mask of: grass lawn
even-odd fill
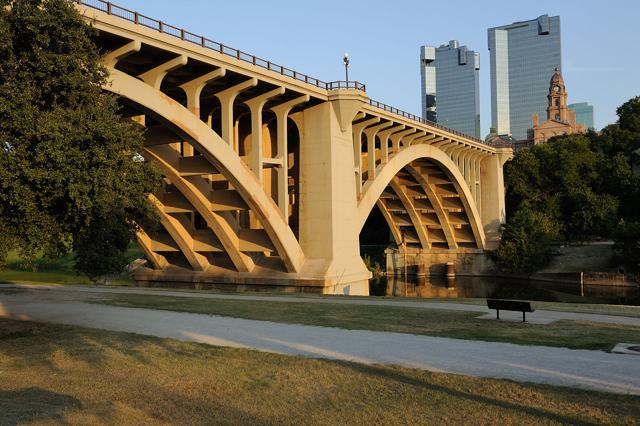
[[[477,319],[478,313],[435,309],[406,308],[402,307],[288,302],[190,298],[128,294],[124,295],[106,295],[92,302],[124,307],[135,307],[207,314],[258,320],[344,328],[395,332],[450,337],[465,339],[508,342],[522,344],[555,346],[582,349],[610,350],[616,344],[622,342],[637,342],[640,337],[640,327],[569,321],[561,321],[548,325]]]
[[[0,282],[7,283],[37,283],[60,284],[91,284],[89,278],[83,274],[79,273],[74,270],[74,255],[72,254],[56,259],[52,259],[44,257],[39,257],[30,264],[23,259],[14,251],[8,254],[4,269],[0,269]],[[136,244],[132,244],[127,252],[127,259],[131,261],[141,256],[140,251]],[[120,278],[113,280],[112,285],[129,285],[134,284],[132,280],[128,278]]]
[[[132,334],[0,319],[0,424],[36,423],[41,424],[221,424],[451,424],[636,424],[640,414],[640,397],[608,394],[490,379],[483,379],[400,368],[311,359],[181,342]]]

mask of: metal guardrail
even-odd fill
[[[364,84],[357,81],[335,81],[327,83],[327,90],[344,89],[353,89],[367,92],[366,91],[366,87]]]
[[[109,14],[136,24],[183,40],[251,64],[317,87],[328,90],[339,88],[346,88],[366,91],[366,86],[356,81],[342,81],[326,82],[310,76],[231,47],[164,22],[125,8],[104,0],[71,0],[76,3]]]
[[[398,109],[394,107],[388,105],[374,100],[369,100],[369,104],[373,106],[403,117],[443,130],[474,141],[480,143],[485,144],[482,140],[463,133],[459,131],[443,126],[437,123]]]
[[[70,0],[76,3],[109,14],[136,24],[183,40],[251,64],[326,90],[345,89],[353,89],[366,92],[366,85],[357,81],[340,81],[326,82],[247,53],[180,28],[117,5],[105,0]],[[409,119],[438,128],[479,143],[485,143],[479,139],[415,115],[377,101],[369,100],[370,105]]]

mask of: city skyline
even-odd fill
[[[481,138],[480,119],[479,75],[480,66],[479,54],[465,45],[460,45],[459,40],[452,40],[438,47],[426,45],[420,48],[420,61],[422,86],[423,118],[430,119],[443,125],[477,138]]]
[[[542,118],[547,108],[547,98],[549,81],[554,74],[554,70],[562,70],[561,39],[561,21],[559,16],[550,16],[545,14],[535,18],[511,23],[488,29],[488,45],[490,53],[491,103],[491,127],[499,135],[510,135],[516,140],[526,140],[528,130],[532,125],[531,117],[535,114]]]
[[[376,2],[343,4],[330,0],[325,7],[312,11],[309,6],[283,2],[274,5],[258,3],[252,6],[251,13],[243,13],[245,24],[261,28],[259,32],[245,32],[230,20],[215,20],[216,16],[241,13],[238,4],[219,4],[214,11],[204,0],[192,0],[189,8],[176,9],[173,1],[121,0],[122,5],[195,32],[327,81],[343,79],[342,53],[349,52],[351,57],[350,78],[366,83],[369,97],[418,115],[421,111],[420,74],[415,59],[421,45],[438,43],[444,40],[458,39],[481,55],[480,86],[482,137],[488,133],[491,119],[490,85],[486,29],[512,22],[534,18],[543,14],[560,15],[562,19],[562,38],[563,74],[571,91],[571,103],[588,102],[594,106],[597,130],[617,120],[615,109],[635,94],[640,94],[640,81],[632,71],[640,66],[640,58],[625,54],[625,46],[634,43],[628,32],[640,10],[640,5],[614,0],[608,3],[608,7],[597,14],[592,13],[593,2],[569,1],[565,2],[541,1],[531,4],[514,4],[498,1],[480,4],[461,2],[465,15],[454,14],[447,5],[410,1],[400,2],[395,9],[375,7]],[[605,21],[618,23],[604,32],[594,31]],[[358,16],[359,25],[354,25],[354,16]],[[307,22],[310,12],[315,20]],[[326,25],[331,25],[332,31],[326,31]],[[435,19],[425,21],[426,15]],[[203,13],[193,14],[199,8]],[[459,25],[450,25],[456,19]],[[276,21],[279,25],[267,25]]]

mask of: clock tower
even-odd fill
[[[560,122],[567,122],[569,113],[567,98],[568,97],[563,78],[557,67],[555,71],[551,79],[548,97],[547,120],[552,120]]]
[[[551,138],[557,136],[579,133],[586,133],[586,126],[576,123],[576,115],[575,111],[569,109],[567,100],[568,96],[563,78],[557,67],[550,81],[548,96],[547,119],[544,123],[539,123],[538,114],[534,113],[532,117],[532,127],[528,131],[528,141],[521,141],[527,146],[545,142]]]

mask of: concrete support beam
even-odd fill
[[[165,257],[162,255],[153,251],[151,247],[152,247],[152,243],[151,239],[148,234],[141,229],[139,229],[136,233],[137,242],[144,252],[146,257],[151,263],[155,269],[162,270],[166,268],[169,264]]]
[[[416,140],[425,136],[426,135],[426,131],[418,131],[414,134],[409,135],[402,139],[402,142],[403,146],[407,147],[412,145]]]
[[[362,145],[361,147],[363,133],[366,128],[380,122],[380,117],[375,117],[370,119],[353,124],[352,128],[353,138],[353,148],[354,168],[356,187],[357,195],[360,196],[362,189]]]
[[[131,55],[140,51],[142,44],[140,40],[134,40],[117,49],[104,55],[101,60],[102,64],[106,67],[115,67],[119,61]]]
[[[187,107],[192,113],[198,117],[200,117],[200,101],[202,91],[206,86],[210,82],[223,77],[227,74],[225,68],[219,68],[195,79],[181,85],[180,87],[185,93],[187,97]]]
[[[251,110],[251,150],[249,154],[249,163],[250,167],[258,179],[262,186],[264,181],[262,170],[263,168],[263,134],[262,129],[263,125],[262,114],[264,106],[269,99],[284,94],[285,90],[282,86],[244,102]]]
[[[217,93],[215,95],[219,100],[221,104],[222,134],[222,139],[228,144],[233,147],[236,152],[238,152],[238,145],[235,137],[234,136],[234,114],[233,110],[234,106],[234,102],[239,93],[249,88],[257,86],[258,82],[257,78],[254,77],[247,80],[234,86]]]
[[[398,247],[402,244],[402,237],[399,226],[397,224],[392,214],[388,210],[382,200],[377,200],[376,204],[388,225],[390,229],[395,242]]]
[[[171,236],[182,252],[193,269],[197,271],[206,271],[210,265],[206,257],[194,251],[194,243],[192,235],[180,220],[170,214],[166,213],[160,200],[153,195],[148,196],[151,201],[157,208],[161,223]]]
[[[420,172],[413,167],[407,165],[406,169],[416,180],[421,186],[427,195],[429,200],[434,208],[436,214],[446,238],[449,249],[457,249],[458,245],[455,238],[455,233],[450,221],[447,213],[443,207],[441,198],[436,193],[434,189]]]
[[[187,64],[188,59],[186,55],[181,55],[139,75],[138,78],[139,78],[154,88],[159,90],[163,80],[168,73]]]
[[[396,133],[405,129],[405,125],[400,125],[394,124],[393,126],[382,131],[378,132],[378,137],[380,140],[381,148],[380,146],[381,152],[381,163],[384,164],[388,162],[389,156],[389,138],[391,134]]]
[[[375,178],[376,160],[376,150],[375,145],[376,137],[379,131],[389,127],[394,124],[391,122],[387,122],[374,126],[365,129],[364,132],[367,143],[367,180],[372,180]],[[382,148],[382,140],[381,142],[381,150]],[[360,189],[361,192],[361,186]]]
[[[285,222],[288,223],[289,217],[288,171],[288,153],[287,149],[288,143],[288,117],[292,109],[298,105],[308,102],[311,96],[304,95],[287,102],[279,105],[271,109],[276,116],[277,124],[277,151],[276,156],[281,162],[277,170],[277,191],[278,195],[277,204]]]
[[[214,80],[225,76],[226,72],[225,68],[219,68],[215,70],[195,79],[181,85],[180,87],[185,93],[187,97],[187,108],[198,118],[200,118],[201,93],[208,83]],[[192,146],[185,143],[183,146],[183,155],[187,157],[194,154]]]
[[[408,128],[408,129],[401,131],[398,132],[391,135],[390,138],[392,142],[392,154],[396,154],[401,151],[400,150],[400,143],[402,139],[406,136],[407,136],[417,132],[414,128]]]
[[[398,196],[409,216],[416,232],[420,243],[423,249],[431,249],[431,244],[426,229],[421,220],[420,215],[415,208],[413,201],[407,194],[404,187],[398,182],[397,178],[395,178],[388,184]]]

